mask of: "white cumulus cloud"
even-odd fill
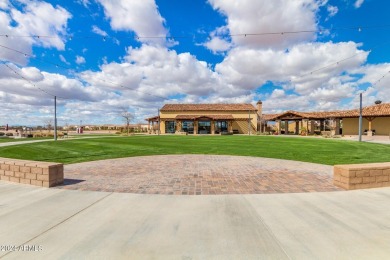
[[[60,6],[53,7],[51,4],[40,1],[27,0],[22,2],[22,10],[15,9],[12,5],[0,11],[0,31],[9,37],[0,37],[0,44],[25,53],[30,54],[33,45],[49,48],[53,47],[59,50],[64,50],[65,46],[65,38],[67,25],[67,21],[72,17],[70,13]],[[18,53],[1,47],[0,52],[0,59],[12,61],[21,64],[26,64],[28,58]],[[48,37],[35,37],[37,36],[50,36]],[[29,37],[19,37],[21,36],[31,36]],[[6,3],[1,5],[6,5]]]
[[[104,37],[106,37],[108,35],[107,32],[104,31],[95,25],[93,25],[92,28],[92,32],[93,32]]]
[[[364,2],[364,0],[356,0],[356,2],[354,4],[355,8],[360,8]]]
[[[242,35],[233,37],[232,38],[233,43],[238,46],[244,46],[254,48],[284,48],[290,46],[291,44],[315,39],[315,33],[285,34],[281,34],[283,32],[288,32],[302,30],[307,30],[311,31],[317,29],[316,13],[321,4],[313,0],[277,0],[269,1],[247,0],[243,1],[227,0],[208,0],[212,7],[226,16],[227,22],[227,27],[232,35]],[[252,36],[249,34],[264,33],[274,33],[279,31],[280,34],[272,35],[260,35]]]
[[[110,20],[111,27],[115,30],[134,31],[139,38],[140,36],[140,41],[145,42],[150,42],[162,44],[165,43],[165,38],[167,34],[167,31],[164,26],[165,19],[160,14],[154,0],[131,1],[125,0],[119,0],[115,1],[107,0],[96,0],[103,5],[105,14]],[[163,39],[149,38],[146,37],[154,37],[156,36],[164,37]]]
[[[78,64],[82,64],[87,62],[86,61],[84,57],[80,56],[76,56],[76,61],[74,61]]]
[[[218,37],[213,37],[212,39],[204,44],[205,47],[210,50],[214,53],[224,52],[230,49],[231,47],[231,46],[230,42],[227,41]]]
[[[328,5],[327,7],[327,11],[328,11],[330,17],[331,17],[335,16],[338,12],[339,10],[337,6]]]

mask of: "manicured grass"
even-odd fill
[[[296,138],[261,136],[131,136],[129,137],[83,139],[52,142],[53,141],[19,145],[7,147],[0,147],[0,157],[59,162],[67,164],[79,162],[125,157],[151,155],[174,154],[208,154],[231,155],[263,157],[285,159],[333,165],[340,164],[378,162],[390,162],[390,145],[378,144],[316,138]]]
[[[27,141],[38,140],[49,139],[53,139],[49,137],[32,138],[15,138],[1,137],[0,139],[0,143],[13,142],[20,142]]]

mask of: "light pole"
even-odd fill
[[[359,116],[359,142],[363,141],[362,140],[362,93],[360,93],[360,101]]]
[[[57,141],[57,109],[56,100],[56,96],[54,96],[54,140]]]

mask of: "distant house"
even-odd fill
[[[160,110],[160,116],[157,116],[146,119],[149,124],[149,129],[153,132],[160,131],[160,133],[184,133],[197,135],[198,134],[206,134],[233,133],[247,134],[250,133],[256,133],[257,129],[258,112],[261,112],[261,102],[258,101],[257,108],[250,104],[165,104]]]

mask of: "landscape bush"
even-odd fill
[[[0,132],[0,136],[4,136],[6,134],[4,132]]]
[[[13,133],[6,133],[6,136],[13,136]]]

